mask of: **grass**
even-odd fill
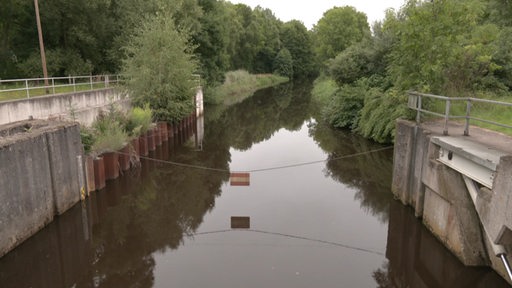
[[[320,78],[316,80],[315,79],[314,87],[311,93],[314,99],[314,100],[322,104],[326,104],[330,101],[332,97],[336,92],[338,88],[338,87],[335,81],[331,79],[327,78]]]
[[[270,74],[250,74],[246,71],[242,70],[238,70],[226,73],[226,77],[224,83],[217,87],[208,89],[205,93],[205,102],[208,104],[223,104],[228,106],[237,103],[250,96],[257,90],[277,85],[283,83],[288,82],[289,78]]]
[[[11,91],[4,91],[2,90],[19,89],[25,89],[25,86],[12,84],[13,85],[0,85],[0,101],[5,101],[21,99],[27,99],[27,90]],[[93,84],[93,89],[91,89],[90,83],[77,83],[75,89],[71,86],[62,86],[62,84],[56,84],[55,91],[55,94],[70,93],[76,91],[83,91],[92,90],[105,88],[105,83],[97,83]],[[54,90],[52,87],[48,88],[49,94],[47,94],[45,88],[29,87],[29,98],[43,96],[52,95],[54,94]],[[114,84],[110,84],[111,88]]]
[[[508,106],[479,102],[472,102],[470,113],[471,118],[477,118],[502,124],[512,126],[512,106]],[[470,120],[470,124],[473,125],[491,130],[500,132],[512,136],[512,128],[508,128],[495,125],[476,120]],[[450,116],[466,116],[467,102],[465,101],[451,101],[450,108]],[[428,106],[428,110],[438,113],[443,114],[445,113],[445,100],[430,100]],[[512,103],[512,96],[503,96],[499,97],[486,95],[485,99],[498,101]],[[450,120],[464,123],[465,119]],[[427,119],[434,119],[439,117],[431,116],[426,116]]]

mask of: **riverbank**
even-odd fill
[[[238,70],[226,73],[225,80],[222,85],[212,88],[207,88],[205,92],[205,103],[216,105],[222,104],[227,106],[238,103],[254,94],[258,90],[269,87],[288,82],[290,78],[272,74],[251,74],[243,70]]]

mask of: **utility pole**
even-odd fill
[[[40,50],[42,65],[44,81],[46,89],[46,92],[48,95],[49,91],[48,85],[49,87],[48,78],[48,74],[47,70],[45,53],[44,46],[42,31],[40,17],[39,11],[38,0],[34,0],[35,9],[37,26],[39,39]]]

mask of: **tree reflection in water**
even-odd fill
[[[140,169],[130,171],[118,180],[110,181],[106,190],[94,193],[82,205],[78,205],[17,249],[0,259],[0,282],[3,287],[150,287],[154,285],[155,253],[180,248],[186,235],[194,235],[205,216],[214,206],[223,186],[229,179],[229,173],[201,170],[148,161],[144,161]],[[354,189],[354,197],[366,211],[377,217],[384,224],[389,221],[387,256],[388,260],[373,276],[379,287],[457,287],[455,280],[468,284],[462,275],[477,274],[472,280],[479,285],[470,287],[502,287],[498,277],[487,270],[465,270],[455,265],[449,253],[432,244],[421,225],[408,218],[400,203],[397,207],[390,191],[392,164],[392,149],[358,157],[334,160],[338,157],[378,149],[384,147],[351,134],[333,130],[311,119],[320,119],[311,102],[311,84],[299,85],[288,84],[258,92],[253,96],[233,106],[206,110],[205,137],[201,151],[197,151],[194,145],[182,145],[186,137],[181,133],[157,149],[151,156],[182,163],[228,170],[231,159],[230,149],[246,150],[267,139],[282,128],[292,131],[300,129],[305,121],[309,121],[309,133],[329,157],[324,170],[326,175]],[[424,283],[418,284],[411,275],[418,276]],[[431,286],[447,282],[454,286]],[[430,251],[442,251],[429,254],[437,257],[426,257]],[[436,267],[442,267],[437,274]]]

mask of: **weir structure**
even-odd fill
[[[512,273],[509,266],[512,250],[512,137],[486,129],[470,126],[470,121],[480,121],[491,123],[490,121],[471,117],[470,108],[477,99],[469,98],[453,98],[410,92],[409,97],[409,107],[417,112],[416,122],[401,120],[397,120],[396,129],[392,190],[394,194],[403,204],[413,206],[416,215],[433,234],[466,266],[490,266],[512,285]],[[425,98],[445,101],[445,115],[426,110],[423,105]],[[450,110],[452,101],[468,101],[465,116],[450,116]],[[442,116],[444,120],[421,121],[421,113]],[[512,104],[490,101],[493,105],[500,104],[510,108]],[[459,117],[466,121],[450,121]],[[501,126],[510,127],[502,124],[493,123]]]
[[[0,102],[0,203],[0,258],[50,223],[57,215],[61,215],[83,199],[89,190],[89,180],[80,132],[80,125],[88,125],[95,119],[99,112],[105,110],[114,103],[124,110],[131,108],[130,99],[114,88],[105,88],[95,90],[44,96],[27,99]],[[169,130],[167,126],[154,129],[165,131],[166,138],[176,138],[195,137],[196,145],[201,146],[204,135],[203,104],[202,88],[198,86],[194,100],[197,107],[191,112],[198,118],[192,121],[189,116]],[[121,166],[117,161],[114,166]],[[174,132],[168,136],[168,131]],[[155,134],[150,136],[155,139]]]

